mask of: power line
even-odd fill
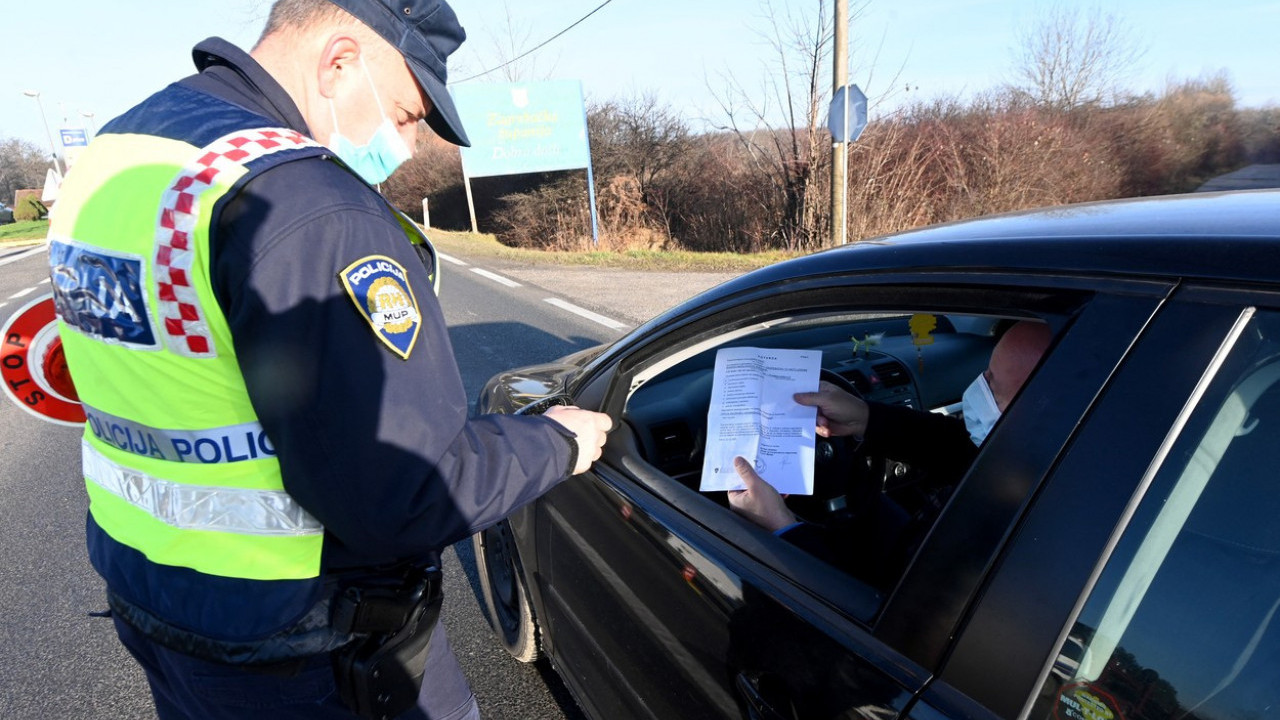
[[[586,20],[614,0],[606,0],[581,18],[538,45],[505,63],[475,75],[463,79],[456,82],[466,82],[483,76],[499,70],[508,66],[524,58],[555,40]]]

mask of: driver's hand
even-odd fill
[[[865,434],[869,412],[867,403],[860,398],[850,394],[830,382],[822,381],[818,392],[795,393],[794,399],[798,404],[816,407],[818,411],[816,434],[825,437],[852,436],[861,437]]]
[[[731,508],[743,517],[772,532],[796,523],[798,518],[786,507],[783,497],[767,482],[758,475],[750,463],[742,457],[735,457],[734,468],[747,487],[743,490],[728,491],[728,500]]]
[[[607,438],[607,433],[612,427],[612,420],[608,415],[579,408],[575,406],[555,406],[545,412],[544,416],[558,423],[574,434],[578,445],[577,461],[572,473],[576,475],[587,471],[593,462],[601,457],[603,446]]]

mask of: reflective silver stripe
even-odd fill
[[[98,440],[130,453],[162,460],[203,464],[214,464],[252,460],[275,456],[275,450],[258,422],[199,430],[174,430],[153,428],[83,405],[89,430]]]
[[[295,536],[323,533],[323,526],[283,491],[274,491],[186,485],[152,477],[138,471],[118,465],[103,455],[87,441],[82,441],[82,465],[86,479],[162,522],[181,529],[225,532],[248,535],[275,536]]]

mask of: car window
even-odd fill
[[[956,314],[926,308],[887,312],[834,312],[776,320],[703,338],[698,343],[668,354],[637,375],[622,417],[635,432],[643,459],[685,487],[730,511],[726,492],[698,493],[716,352],[722,347],[752,347],[821,350],[824,379],[843,384],[894,415],[924,416],[959,452],[949,453],[940,440],[887,437],[876,443],[817,439],[814,495],[789,497],[786,504],[807,524],[781,536],[883,593],[891,588],[977,452],[959,413],[965,390],[984,369],[1000,334],[1019,318],[982,314]]]
[[[1220,369],[1209,373],[1168,439],[1132,506],[1131,516],[1049,668],[1030,717],[1063,720],[1151,720],[1193,718],[1206,720],[1263,717],[1280,705],[1280,512],[1280,313],[1248,311],[1242,317],[1220,356]]]

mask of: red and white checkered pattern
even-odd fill
[[[168,350],[180,355],[195,358],[214,358],[217,353],[198,294],[190,278],[195,255],[193,244],[196,224],[200,210],[201,197],[219,175],[270,154],[284,150],[319,146],[314,141],[292,130],[267,128],[235,132],[212,143],[203,149],[199,157],[181,171],[170,188],[163,196],[157,227],[154,267],[159,300],[159,315]]]

